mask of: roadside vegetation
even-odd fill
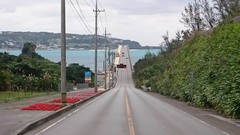
[[[14,100],[26,97],[31,97],[48,94],[55,93],[58,91],[58,84],[60,84],[60,63],[55,63],[51,61],[44,58],[35,52],[36,45],[28,42],[23,45],[22,53],[18,56],[9,55],[7,52],[0,53],[0,102],[14,101]],[[85,79],[84,72],[86,71],[90,71],[90,69],[85,67],[78,64],[70,64],[67,68],[67,82],[76,84],[79,83],[84,83],[84,77]]]
[[[147,53],[144,58],[138,61],[134,66],[134,72],[133,76],[136,87],[141,88],[141,86],[150,87],[153,91],[184,101],[193,103],[195,106],[213,108],[224,115],[236,118],[240,118],[240,36],[240,25],[238,17],[240,4],[239,1],[233,0],[213,0],[214,7],[206,0],[200,0],[188,4],[182,14],[183,18],[181,20],[189,29],[177,32],[175,38],[169,41],[168,33],[162,36],[165,42],[161,44],[159,54],[155,54]]]
[[[17,101],[28,98],[43,96],[55,94],[57,94],[56,90],[55,92],[30,92],[24,91],[26,92],[22,91],[3,91],[5,92],[0,92],[0,103],[5,103]]]

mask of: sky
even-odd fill
[[[105,10],[105,12],[100,12],[98,15],[98,34],[103,36],[105,27],[110,37],[133,40],[138,42],[143,46],[159,46],[159,44],[163,42],[162,35],[165,35],[168,31],[170,38],[173,38],[178,30],[186,29],[183,24],[178,21],[181,19],[181,12],[183,12],[186,5],[194,0],[98,0],[98,10]],[[1,0],[0,5],[0,31],[20,31],[43,32],[48,32],[61,33],[61,0]],[[94,34],[95,20],[95,14],[93,11],[96,0],[66,0],[66,33],[83,34]],[[75,11],[74,6],[78,12]]]

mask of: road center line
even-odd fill
[[[126,90],[125,91],[125,100],[127,113],[128,123],[130,135],[135,135],[135,130],[133,124],[133,120],[132,119],[130,107],[128,97]]]

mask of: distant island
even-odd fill
[[[60,33],[40,32],[17,32],[8,31],[4,31],[0,32],[0,49],[22,49],[25,42],[31,42],[37,45],[37,50],[53,50],[58,49],[62,46],[60,46],[61,40],[61,35]],[[66,37],[67,43],[66,48],[69,50],[85,50],[94,49],[95,46],[94,42],[95,43],[94,35],[89,35],[71,34],[67,34]],[[131,49],[142,49],[151,48],[144,46],[146,47],[141,46],[138,42],[129,40],[125,40],[116,38],[111,38],[110,36],[107,41],[111,48],[112,49],[116,49],[119,44],[124,45],[129,45],[130,50]],[[98,40],[99,44],[98,47],[99,49],[104,48],[105,44],[105,37],[100,35],[99,36]]]

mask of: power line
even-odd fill
[[[108,32],[110,32],[109,29],[107,18],[106,12],[104,12],[105,18],[106,28]]]
[[[102,29],[104,32],[104,28],[102,18],[100,13],[99,17],[100,15],[100,20],[102,28]]]
[[[78,7],[83,19],[86,21],[84,22],[87,22],[86,17],[84,15],[79,3],[78,0],[76,0],[76,2],[78,6]],[[93,29],[93,27],[90,27],[88,24],[89,27]]]
[[[87,4],[89,8],[93,9],[94,8],[94,4],[92,7],[87,0],[84,0],[86,4]]]
[[[74,12],[74,14],[77,20],[81,23],[81,20],[78,16],[76,12]],[[73,6],[71,4],[69,0],[68,3],[70,5],[71,5],[72,10],[74,10]],[[88,32],[87,28],[84,27],[85,32],[88,33]]]
[[[76,7],[73,2],[74,1],[70,0],[68,2],[71,6],[75,12],[74,13],[76,18],[80,19],[80,23],[81,21],[84,25],[85,26],[85,30],[89,32],[91,35],[92,33],[90,29],[94,29],[94,28],[90,26],[87,22],[88,22],[79,3],[78,0],[76,0],[77,6],[79,7]],[[105,11],[104,15],[105,17],[105,28],[106,28],[108,32],[110,32],[109,29],[108,21],[107,20],[107,15]],[[83,1],[87,4],[88,7],[92,9],[91,3],[93,4],[94,7],[95,5],[94,3],[93,0],[90,0],[92,1],[90,3],[86,0]],[[104,30],[104,28],[103,19],[101,15],[100,14],[101,27],[103,28],[100,28]],[[103,10],[103,7],[100,1],[97,1],[101,7]],[[78,8],[78,11],[77,9]]]
[[[92,3],[95,8],[95,2],[94,4],[93,0],[91,0]]]
[[[87,29],[90,34],[92,34],[92,33],[89,28],[87,24],[85,23],[84,19],[83,19],[78,11],[74,5],[72,1],[73,0],[69,0],[71,4],[75,10],[75,11],[77,14],[79,18],[80,18],[84,25]]]
[[[106,12],[104,12],[105,18],[105,26],[108,32],[111,32],[109,30],[109,26],[108,25]],[[98,2],[102,9],[104,9],[100,1],[100,0]],[[100,15],[100,19],[102,19],[101,17]],[[102,21],[103,20],[101,20],[101,21]]]
[[[76,0],[77,5],[81,14],[84,19],[85,17],[80,6],[78,2],[78,0]]]
[[[103,32],[104,30],[105,29],[106,28],[109,33],[108,21],[107,23],[106,11],[105,13],[104,11],[105,21],[105,27],[104,29],[103,21],[103,19],[100,13],[100,21],[102,26]],[[104,9],[100,1],[101,0],[98,0],[98,2],[101,8]]]
[[[79,13],[73,3],[72,0],[70,0],[71,3],[79,17],[82,21],[85,26],[91,35],[92,33],[89,28],[89,24],[88,26],[86,22],[88,21],[85,22],[84,20]],[[81,10],[80,6],[79,7]],[[83,13],[82,12],[82,14],[83,14]],[[85,18],[85,20],[86,20],[86,19]]]
[[[78,21],[84,25],[84,29],[86,33],[87,32],[88,34],[89,31],[87,27],[86,27],[82,21],[81,17],[79,17],[79,14],[74,5],[72,1],[70,0],[68,0],[68,4],[71,5],[72,10],[75,10],[73,11],[74,13],[74,14]],[[90,33],[91,33],[91,32],[90,31]]]
[[[100,1],[98,1],[98,2],[102,9],[104,9]]]

